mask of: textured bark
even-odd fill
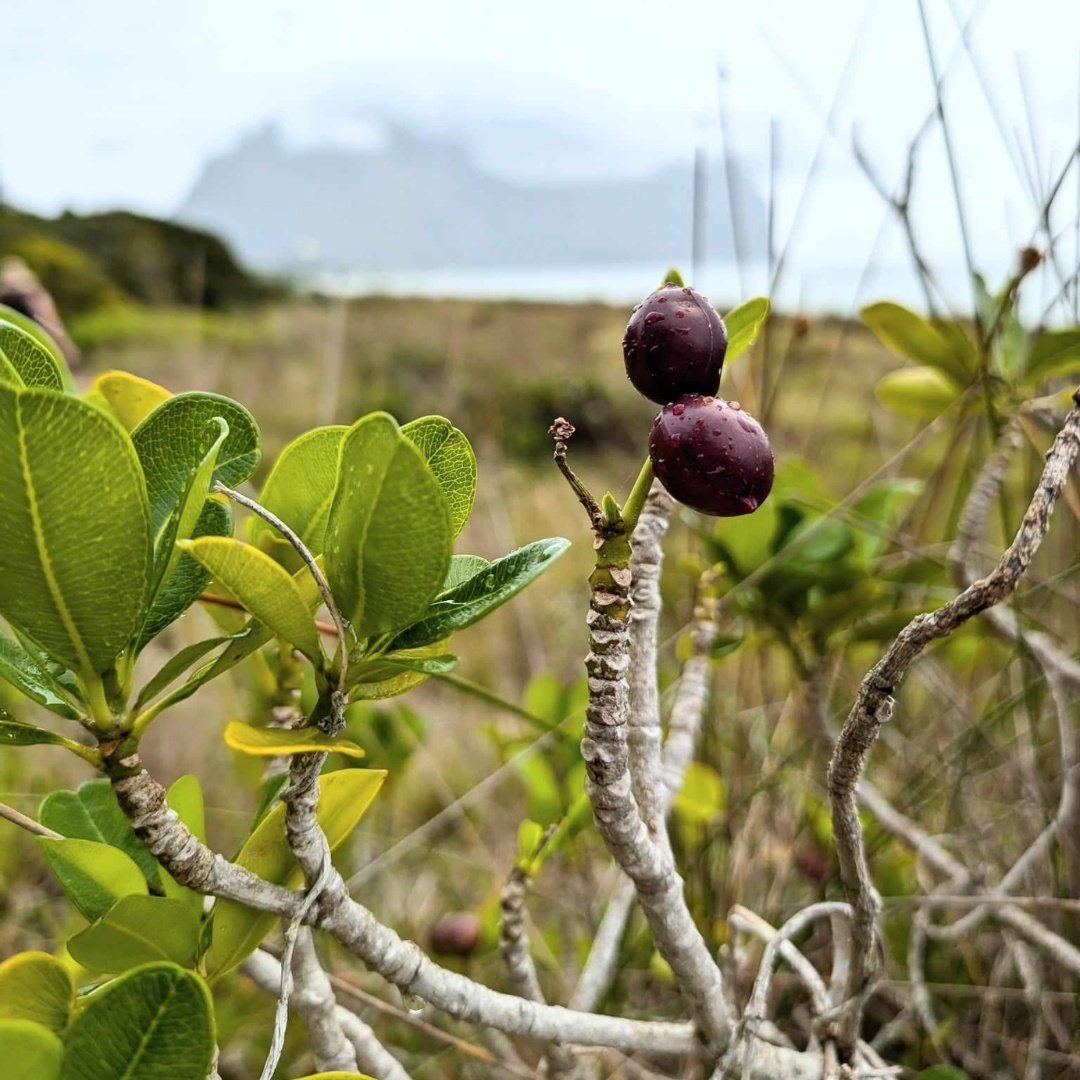
[[[632,792],[627,739],[630,589],[629,546],[624,535],[598,542],[595,568],[590,578],[591,592],[588,622],[591,649],[586,659],[589,693],[582,752],[586,767],[586,786],[598,831],[617,864],[633,882],[657,949],[674,971],[676,985],[687,1002],[710,1055],[718,1056],[729,1039],[730,1023],[722,989],[722,975],[686,905],[682,882],[669,848],[652,842]]]
[[[869,875],[858,811],[858,785],[867,756],[882,727],[892,716],[895,690],[913,662],[931,642],[945,636],[977,614],[998,603],[1015,589],[1047,532],[1051,514],[1080,452],[1080,395],[1048,453],[1044,472],[1014,540],[990,575],[975,581],[941,609],[914,617],[864,679],[835,749],[829,769],[829,786],[835,839],[845,891],[854,909],[851,969],[849,975],[847,1000],[838,1033],[842,1060],[851,1061],[859,1032],[863,1002],[871,990],[877,966],[876,932],[881,903]]]

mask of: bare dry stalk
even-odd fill
[[[919,615],[909,623],[864,680],[836,746],[829,769],[829,786],[835,839],[845,891],[854,909],[852,962],[848,983],[848,996],[838,1034],[842,1061],[851,1062],[858,1037],[863,1002],[872,988],[876,967],[876,931],[881,902],[870,878],[858,811],[857,789],[867,755],[894,709],[894,691],[913,662],[931,642],[945,636],[975,615],[995,605],[1015,589],[1047,532],[1052,511],[1080,452],[1080,390],[1074,405],[1048,454],[1042,477],[1014,540],[990,575],[974,582],[950,602],[934,612]]]

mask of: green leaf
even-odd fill
[[[349,689],[351,701],[380,700],[400,695],[423,683],[432,675],[446,674],[457,666],[458,658],[443,654],[447,641],[441,640],[422,647],[396,651],[373,659],[354,662],[349,669]]]
[[[728,334],[728,345],[725,357],[725,364],[738,358],[751,347],[767,317],[770,309],[770,300],[766,297],[755,297],[731,310],[723,320]]]
[[[978,356],[974,347],[962,331],[957,335],[958,328],[936,325],[914,312],[892,302],[880,302],[862,308],[861,318],[887,348],[919,365],[927,365],[952,377],[959,387],[966,386],[978,367]]]
[[[518,833],[518,859],[520,863],[528,863],[536,853],[544,834],[544,827],[539,823],[530,819],[526,819],[519,824]]]
[[[15,386],[40,387],[61,392],[66,389],[69,378],[64,364],[32,334],[5,318],[0,318],[0,379]],[[10,379],[10,372],[15,372],[17,382]]]
[[[875,389],[876,396],[882,404],[896,412],[923,420],[936,419],[961,393],[955,382],[936,368],[923,366],[912,368],[902,368],[887,374],[880,379]]]
[[[108,410],[127,431],[131,432],[158,406],[172,395],[169,391],[157,384],[124,371],[108,371],[101,374],[94,380],[90,393],[98,396]]]
[[[403,434],[393,418],[384,413],[374,413],[357,422],[343,440],[338,485],[329,518],[326,541],[326,570],[334,596],[361,638],[396,630],[421,616],[440,589],[448,571],[452,535],[449,511],[442,489],[417,447]]]
[[[159,866],[155,858],[138,839],[118,803],[110,782],[106,779],[101,778],[84,782],[76,791],[62,790],[51,792],[43,801],[39,811],[39,822],[67,838],[100,842],[124,852],[136,863],[149,883],[155,887],[160,884]]]
[[[471,625],[510,599],[548,568],[569,546],[569,541],[561,538],[549,538],[528,545],[499,559],[464,582],[439,596],[419,621],[402,632],[391,645],[391,650],[421,646],[444,639],[454,632]]]
[[[337,753],[356,758],[366,756],[363,748],[347,739],[333,738],[314,728],[285,729],[271,728],[260,728],[238,721],[230,721],[223,732],[224,742],[233,750],[246,755],[257,756],[278,756],[317,752]]]
[[[660,286],[667,284],[675,285],[680,287],[684,287],[685,283],[681,273],[676,267],[671,267],[667,272]]]
[[[291,527],[313,554],[320,554],[324,549],[327,523],[337,482],[341,444],[349,429],[344,426],[328,426],[311,430],[287,445],[280,453],[264,484],[259,497],[260,504]],[[301,560],[291,545],[281,540],[278,531],[263,519],[256,516],[251,519],[249,535],[251,542],[271,554],[292,572],[300,568]]]
[[[333,851],[352,833],[385,780],[386,772],[378,770],[344,769],[321,776],[317,818]],[[256,911],[233,901],[219,900],[214,911],[212,944],[206,959],[208,973],[214,978],[218,978],[241,963],[272,929],[277,920],[274,915]],[[235,861],[270,882],[294,888],[302,883],[302,874],[288,846],[284,828],[285,807],[279,803],[268,812],[242,847]]]
[[[952,1066],[942,1065],[936,1065],[919,1072],[915,1080],[970,1080],[969,1074]]]
[[[72,381],[67,359],[63,351],[48,331],[32,318],[7,305],[0,304],[0,319],[19,328],[36,340],[52,357],[57,368],[60,372],[64,390],[71,391]]]
[[[38,663],[37,659],[20,644],[0,633],[0,678],[5,680],[31,700],[58,715],[68,719],[78,719],[81,714],[61,685],[44,666]]]
[[[186,967],[193,963],[199,943],[200,920],[191,907],[180,900],[154,896],[131,895],[122,898],[100,919],[68,940],[67,950],[77,962],[92,971],[120,972],[154,961],[170,961]]]
[[[875,558],[884,551],[888,544],[888,534],[901,510],[912,502],[921,490],[923,482],[913,479],[887,479],[872,485],[852,506],[852,525],[857,530],[856,542],[861,555],[867,559]],[[862,529],[859,524],[861,518],[878,526],[878,530]]]
[[[4,1064],[4,1070],[7,1075],[35,1080],[58,1080],[64,1051],[63,1044],[58,1036],[47,1028],[30,1020],[0,1020],[0,1059]]]
[[[179,546],[195,558],[243,604],[252,615],[274,633],[299,649],[315,663],[320,663],[322,655],[318,632],[311,614],[296,582],[285,569],[258,548],[231,538],[204,537],[197,539],[178,541]]]
[[[1045,331],[1037,335],[1031,345],[1026,364],[1025,380],[1033,386],[1048,378],[1080,374],[1080,327],[1055,331]]]
[[[152,963],[128,972],[87,996],[67,1033],[62,1080],[206,1080],[216,1050],[212,1003],[208,988],[201,978],[172,963]]]
[[[0,1020],[26,1020],[39,1024],[58,1034],[64,1034],[74,1004],[75,988],[71,975],[62,963],[54,957],[43,952],[29,951],[16,954],[0,965]]]
[[[468,554],[454,554],[451,558],[450,566],[440,592],[446,592],[465,582],[490,566],[490,561],[480,556]]]
[[[209,652],[230,641],[229,637],[222,636],[202,640],[185,647],[169,659],[142,688],[137,695],[132,711],[137,714],[147,702],[151,701]]]
[[[179,510],[194,474],[219,437],[220,429],[213,421],[223,419],[228,429],[212,471],[212,481],[235,487],[250,476],[259,461],[259,432],[251,414],[237,402],[216,394],[194,392],[170,396],[148,414],[132,433],[132,439],[145,473],[153,535],[160,536],[169,518]]]
[[[63,737],[54,732],[29,724],[17,721],[0,709],[0,747],[11,746],[22,747],[36,745],[64,745]]]
[[[36,388],[17,392],[0,385],[0,504],[3,508],[4,533],[0,551],[0,614],[64,665],[84,673],[106,671],[129,642],[144,611],[148,586],[150,549],[146,498],[139,464],[126,433],[100,411],[78,399]]]
[[[52,870],[70,900],[83,916],[92,921],[104,915],[119,898],[128,895],[146,895],[148,891],[146,879],[136,863],[122,851],[107,844],[81,839],[38,838],[38,842]]]
[[[162,582],[154,598],[139,637],[137,648],[140,652],[145,645],[179,617],[195,603],[210,581],[210,574],[198,561],[185,552],[180,552],[166,578]],[[205,500],[200,516],[191,533],[191,538],[196,539],[206,536],[221,537],[231,536],[233,529],[232,513],[227,505],[215,498]]]
[[[426,416],[406,424],[400,429],[419,449],[443,491],[449,511],[453,537],[458,536],[469,519],[475,498],[477,483],[477,463],[474,451],[467,437],[442,416]]]

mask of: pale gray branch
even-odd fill
[[[848,985],[848,1000],[840,1033],[840,1048],[843,1060],[850,1060],[857,1042],[863,1001],[871,988],[875,972],[876,930],[881,903],[869,875],[858,811],[857,787],[867,756],[885,722],[891,717],[894,705],[893,693],[912,663],[932,641],[946,636],[973,616],[997,604],[1014,590],[1046,534],[1051,514],[1080,452],[1080,394],[1049,452],[1042,477],[1014,540],[990,575],[973,583],[941,609],[915,617],[864,679],[834,751],[828,774],[835,839],[845,891],[854,908],[852,965]]]

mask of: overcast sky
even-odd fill
[[[846,259],[867,249],[882,221],[882,205],[851,163],[851,134],[856,127],[890,185],[899,175],[907,140],[932,107],[932,88],[916,0],[732,0],[712,3],[671,0],[548,0],[534,4],[497,0],[293,0],[186,0],[168,5],[122,0],[9,0],[4,5],[3,123],[0,127],[0,183],[9,202],[39,211],[121,205],[169,215],[182,201],[207,157],[227,149],[246,129],[276,117],[293,143],[371,143],[386,118],[462,138],[483,166],[501,175],[537,181],[638,172],[690,156],[697,142],[719,149],[718,105],[722,93],[731,147],[766,175],[770,120],[777,121],[781,171],[777,214],[782,237],[797,223],[796,249]],[[1080,87],[1080,2],[1063,0],[926,0],[968,203],[976,255],[996,272],[1034,223],[1031,197],[1021,179],[1020,156],[1044,187],[1077,140]],[[935,133],[920,158],[918,213],[933,255],[958,262],[959,247],[941,141]],[[1012,146],[1005,146],[972,63],[960,47],[958,25],[970,19],[970,43]],[[800,197],[831,108],[834,135],[826,136],[816,179],[799,213]],[[1068,190],[1063,221],[1076,215],[1077,196]]]

